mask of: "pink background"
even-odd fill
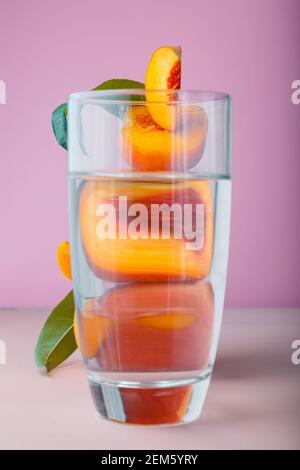
[[[148,59],[155,48],[163,44],[181,45],[183,49],[183,88],[219,89],[227,91],[234,96],[234,152],[233,219],[227,297],[227,306],[300,306],[299,271],[299,162],[300,138],[299,125],[300,107],[291,104],[291,82],[300,78],[299,46],[300,42],[300,0],[230,0],[142,1],[52,0],[44,3],[39,0],[0,0],[0,78],[7,84],[7,104],[0,107],[1,194],[0,203],[1,228],[0,259],[0,307],[30,307],[53,306],[71,286],[61,276],[56,265],[55,254],[57,244],[68,237],[66,179],[66,154],[56,143],[51,130],[51,112],[70,92],[88,89],[109,78],[123,77],[143,80]]]

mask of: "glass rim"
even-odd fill
[[[166,103],[174,105],[175,104],[196,104],[219,101],[226,101],[231,99],[231,96],[227,92],[204,90],[167,89],[155,90],[146,90],[142,88],[129,88],[127,89],[118,89],[98,90],[84,91],[72,93],[68,96],[68,101],[76,101],[85,104],[93,104],[96,102],[107,104],[128,105],[132,105],[159,104]],[[163,99],[158,99],[160,94],[164,99],[166,94],[171,97],[170,101]],[[145,98],[149,94],[156,95],[156,99],[149,99]],[[136,100],[127,97],[129,96],[137,96],[145,99],[140,99]]]

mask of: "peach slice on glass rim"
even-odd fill
[[[159,90],[172,90],[180,88],[181,80],[181,47],[163,46],[154,51],[148,65],[145,80],[145,89],[150,91],[145,95],[148,102],[148,109],[155,123],[159,125],[162,129],[173,130],[176,126],[176,115],[175,108],[170,104],[175,96],[171,93],[160,92]],[[161,105],[156,103],[162,102]]]

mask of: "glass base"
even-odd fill
[[[184,424],[192,422],[199,418],[204,404],[211,377],[211,371],[199,377],[186,380],[170,380],[162,382],[137,383],[135,382],[112,382],[96,380],[89,373],[89,383],[92,395],[98,414],[103,417],[121,423],[145,425],[173,425]]]

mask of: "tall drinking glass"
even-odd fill
[[[101,416],[124,423],[147,424],[172,424],[187,423],[199,418],[208,389],[216,354],[223,309],[229,242],[231,185],[231,98],[222,92],[150,91],[130,89],[76,93],[70,96],[68,108],[69,134],[69,211],[73,286],[80,337],[80,349],[86,366],[90,388],[97,411]],[[166,124],[164,129],[155,123],[158,114]]]

